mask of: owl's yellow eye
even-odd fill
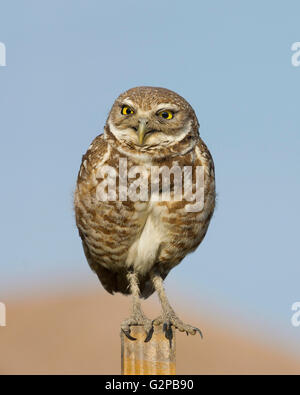
[[[124,105],[122,108],[121,113],[123,115],[128,115],[133,114],[134,111],[128,106]]]
[[[163,118],[167,120],[169,120],[173,118],[174,117],[174,113],[172,111],[168,110],[164,110],[160,112],[159,111],[158,115]]]

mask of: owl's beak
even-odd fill
[[[143,145],[145,135],[147,132],[147,120],[145,119],[141,119],[140,121],[139,119],[139,124],[137,132],[138,140],[139,145]]]

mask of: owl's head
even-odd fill
[[[142,152],[153,151],[156,149],[171,147],[183,141],[185,142],[195,140],[198,135],[198,121],[194,111],[188,102],[179,95],[174,92],[164,88],[152,87],[135,87],[121,94],[116,100],[110,112],[107,123],[110,133],[123,145]]]

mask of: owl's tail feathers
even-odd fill
[[[128,271],[121,271],[115,272],[107,269],[100,265],[98,265],[96,272],[101,283],[105,289],[107,291],[112,294],[117,293],[121,293],[125,295],[131,294],[130,285],[128,281]],[[143,278],[138,278],[138,284],[141,298],[147,299],[155,290],[152,283],[149,277],[147,279]]]
[[[96,272],[101,283],[106,290],[107,291],[112,294],[117,293],[121,293],[125,295],[131,294],[131,290],[130,285],[128,279],[128,269],[124,270],[113,271],[106,268],[101,265],[97,264],[96,268],[92,268]],[[144,299],[146,299],[152,295],[155,291],[154,283],[149,273],[144,276],[137,275],[137,281],[139,289],[139,296]],[[160,277],[164,280],[168,273],[160,273]]]
[[[121,293],[125,295],[131,294],[130,285],[128,279],[128,270],[120,271],[113,271],[106,268],[99,264],[94,268],[93,268],[106,291],[112,294],[117,293]],[[149,276],[145,277],[138,277],[138,282],[140,297],[147,299],[155,290]]]
[[[126,295],[131,293],[128,280],[125,271],[114,271],[110,270],[99,264],[98,264],[95,271],[102,285],[106,291],[112,294],[119,292]]]
[[[146,299],[151,296],[154,292],[155,290],[153,286],[153,284],[149,277],[148,278],[140,283],[140,296],[145,299]]]
[[[142,298],[146,299],[149,297],[156,291],[155,288],[152,277],[149,272],[141,281],[140,284],[140,294]],[[165,271],[159,270],[159,267],[157,263],[156,266],[158,273],[159,271],[160,276],[162,279],[163,280],[166,278],[169,272],[170,271]]]

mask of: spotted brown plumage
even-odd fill
[[[169,304],[162,283],[171,269],[181,262],[186,255],[196,249],[205,236],[215,205],[215,181],[213,160],[206,146],[198,134],[199,124],[194,111],[187,101],[177,94],[164,88],[138,87],[121,94],[114,103],[107,120],[103,134],[95,138],[82,160],[75,193],[75,205],[76,221],[86,257],[90,266],[96,273],[105,289],[110,293],[119,292],[133,295],[133,311],[131,317],[122,324],[123,331],[130,337],[130,325],[143,324],[150,340],[153,323],[142,313],[139,297],[148,298],[156,289],[162,305],[162,316],[153,322],[165,324],[166,337],[170,336],[170,324],[193,335],[197,329],[180,321]],[[203,188],[204,198],[200,209],[196,211],[187,210],[195,202],[177,196],[175,169],[183,169],[189,167],[192,171],[190,182],[195,193],[197,185],[197,167],[203,170]],[[144,180],[148,187],[147,199],[141,197],[135,201],[120,199],[122,184],[121,176],[125,162],[128,175],[133,168],[142,169]],[[108,166],[115,171],[115,194],[112,200],[102,201],[99,196],[105,176],[104,171]],[[161,172],[156,185],[155,194],[151,188],[151,173],[154,168],[174,170],[170,178],[170,199],[165,198]],[[126,187],[129,191],[135,185],[136,178],[128,178]]]

